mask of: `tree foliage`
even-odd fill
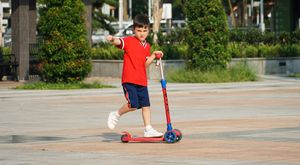
[[[116,7],[118,4],[116,0],[93,0],[93,8],[92,15],[93,19],[92,24],[93,28],[97,29],[98,28],[103,29],[108,31],[112,34],[114,34],[116,32],[115,30],[109,23],[116,20],[115,18],[105,14],[102,12],[102,8],[104,4],[105,3]]]
[[[74,82],[82,80],[85,78],[91,69],[90,54],[90,47],[87,39],[87,35],[84,17],[84,5],[82,0],[41,0],[40,16],[38,26],[38,30],[41,37],[41,43],[39,49],[39,56],[42,60],[41,71],[41,77],[43,81],[50,82]]]
[[[187,42],[189,46],[189,50],[188,57],[189,61],[188,66],[192,68],[197,68],[201,70],[209,70],[213,69],[217,67],[225,68],[230,58],[229,54],[226,51],[227,46],[228,42],[228,38],[229,32],[225,14],[224,9],[220,0],[190,0],[185,2],[185,12],[187,19],[188,27],[188,31]]]

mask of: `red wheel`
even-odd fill
[[[177,142],[181,140],[182,138],[182,132],[178,129],[174,129],[173,131],[175,132],[177,137],[176,140]]]
[[[124,143],[128,143],[130,141],[131,137],[131,135],[127,132],[122,132],[123,134],[121,137],[121,141]]]

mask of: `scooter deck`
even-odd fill
[[[130,139],[129,138],[129,142],[160,142],[164,141],[164,138],[162,137],[153,138],[141,137],[134,137]]]
[[[126,132],[122,132],[123,134],[121,138],[121,141],[125,143],[130,142],[162,142],[164,141],[164,137],[163,136],[161,137],[133,137],[130,133]]]

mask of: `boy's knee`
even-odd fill
[[[138,109],[139,107],[139,106],[138,102],[132,102],[129,104],[129,108],[133,109],[134,110]]]

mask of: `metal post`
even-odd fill
[[[264,15],[264,1],[262,0],[260,0],[260,27],[262,32],[265,32]]]
[[[151,21],[152,19],[152,0],[148,0],[148,16]]]
[[[119,0],[119,31],[120,33],[123,28],[123,0]]]
[[[254,4],[253,0],[251,0],[250,12],[249,16],[251,16],[252,18],[253,12],[253,2]]]
[[[129,18],[131,21],[133,17],[132,16],[132,0],[129,0]]]

